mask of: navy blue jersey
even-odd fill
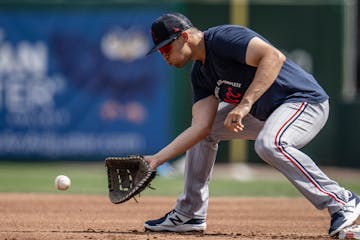
[[[204,32],[206,55],[205,63],[198,61],[194,62],[192,69],[191,76],[194,98],[194,102],[214,94],[219,100],[234,104],[238,104],[254,78],[256,67],[248,66],[245,61],[247,45],[253,37],[258,37],[267,42],[263,37],[251,30],[242,26],[228,25],[224,25],[211,28]],[[311,103],[319,103],[328,99],[328,96],[311,74],[307,73],[288,58],[284,63],[279,74],[274,82],[271,86],[258,100],[253,106],[250,113],[255,117],[261,120],[266,120],[271,113],[281,104],[287,102],[294,102],[305,101]]]

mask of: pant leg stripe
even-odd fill
[[[285,147],[281,146],[280,141],[281,137],[286,130],[291,124],[295,122],[298,117],[302,114],[305,109],[307,105],[307,103],[303,102],[302,103],[295,113],[281,126],[277,133],[275,137],[275,144],[277,148],[283,156],[287,159],[303,174],[304,174],[307,179],[321,192],[329,196],[341,204],[345,205],[346,203],[342,200],[335,194],[325,190],[311,175],[302,164],[298,161],[293,156],[286,152]]]

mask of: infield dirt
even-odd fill
[[[203,234],[182,234],[145,232],[143,228],[143,222],[149,219],[159,218],[173,208],[176,197],[141,197],[138,204],[133,200],[120,205],[115,205],[110,202],[107,196],[91,195],[71,195],[66,193],[52,194],[14,194],[2,193],[0,197],[0,239],[9,240],[35,240],[39,239],[58,240],[72,239],[81,240],[95,239],[108,240],[159,240],[202,239],[209,240],[232,239],[318,239],[332,239],[327,234],[330,219],[326,210],[320,211],[315,209],[305,198],[224,198],[214,197],[210,199],[209,212],[207,220],[207,231]]]

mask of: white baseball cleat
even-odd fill
[[[343,208],[337,212],[335,212],[332,216],[331,223],[329,231],[329,236],[334,236],[338,233],[345,228],[350,226],[356,221],[360,214],[360,198],[353,193],[349,192],[351,193],[349,200]]]
[[[205,219],[200,219],[190,218],[182,215],[178,213],[174,210],[172,210],[163,217],[159,219],[146,221],[144,225],[145,230],[155,231],[162,232],[160,231],[182,232],[191,232],[189,231],[201,232],[205,231],[206,227],[206,223]]]
[[[341,239],[353,239],[360,240],[360,225],[355,225],[345,228],[339,232],[338,238]]]

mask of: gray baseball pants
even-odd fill
[[[304,102],[286,103],[277,108],[265,122],[260,121],[249,115],[243,119],[244,131],[237,133],[224,128],[224,121],[228,113],[235,107],[225,103],[221,103],[210,135],[186,152],[186,157],[183,194],[179,196],[175,208],[177,212],[191,218],[206,218],[208,207],[209,191],[208,186],[216,157],[218,146],[218,142],[222,140],[239,139],[255,140],[255,152],[267,163],[279,171],[318,209],[328,208],[330,215],[338,210],[348,201],[349,193],[336,182],[332,180],[323,173],[309,156],[299,150],[312,140],[323,127],[327,121],[330,104],[326,101],[320,104],[312,104]]]

